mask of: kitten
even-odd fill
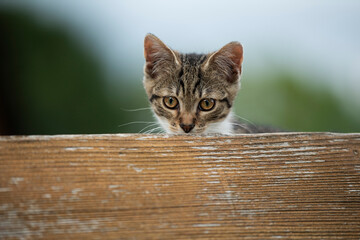
[[[144,79],[143,83],[154,113],[162,128],[169,133],[194,133],[198,134],[215,133],[229,134],[238,133],[245,133],[264,132],[269,130],[240,122],[232,116],[231,109],[235,98],[240,87],[240,77],[242,72],[243,52],[243,48],[241,44],[237,42],[231,42],[215,52],[208,54],[182,54],[169,48],[162,41],[152,34],[148,34],[145,38],[144,43],[144,54],[146,62],[144,69]]]

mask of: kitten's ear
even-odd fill
[[[178,65],[180,64],[179,59],[178,53],[172,50],[168,47],[158,38],[154,35],[149,33],[146,36],[144,40],[144,56],[146,61],[145,68],[145,73],[149,75],[151,78],[155,78],[160,71],[164,71],[169,70],[169,67]]]
[[[237,83],[242,71],[243,53],[243,49],[242,45],[238,42],[231,42],[226,45],[216,52],[209,55],[203,66],[204,70],[208,69],[214,70],[226,78],[229,83]]]

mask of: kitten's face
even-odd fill
[[[236,42],[229,43],[217,52],[206,55],[200,54],[181,54],[169,48],[157,38],[154,35],[148,34],[145,39],[145,59],[146,59],[144,83],[145,88],[154,112],[162,127],[169,133],[231,133],[231,125],[229,121],[229,114],[240,85],[239,78],[241,73],[242,53],[242,46]]]

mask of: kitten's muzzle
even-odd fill
[[[195,126],[195,124],[191,124],[187,125],[187,124],[180,123],[180,127],[184,130],[185,133],[189,133]]]

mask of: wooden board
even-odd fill
[[[360,134],[306,133],[277,133],[269,134],[227,136],[182,136],[123,134],[113,135],[18,136],[0,137],[0,239],[232,239],[360,239]]]

